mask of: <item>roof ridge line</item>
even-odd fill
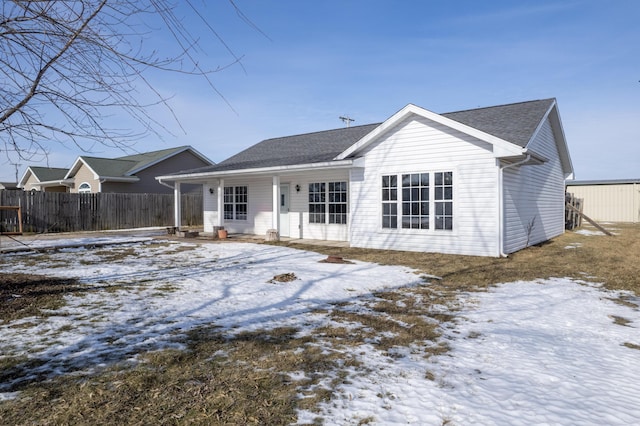
[[[545,101],[552,101],[556,98],[544,98],[542,99],[530,100],[503,104],[497,105],[493,105],[484,107],[472,108],[460,110],[446,112],[438,114],[442,115],[458,113],[490,109],[503,107],[510,106],[519,105],[536,102]]]
[[[335,131],[345,130],[358,128],[368,126],[379,125],[383,122],[378,122],[376,123],[372,123],[353,126],[341,128],[337,128],[317,131],[308,132],[291,135],[270,138],[262,140],[261,142],[268,141],[276,139],[284,139],[302,136],[324,133]]]

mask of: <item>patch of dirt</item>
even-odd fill
[[[276,275],[269,281],[270,283],[283,282],[289,282],[293,281],[297,279],[296,275],[293,273],[285,273],[277,275]]]
[[[346,260],[343,259],[343,257],[335,255],[330,255],[325,259],[318,262],[321,263],[326,263],[347,264],[354,264],[354,262]]]
[[[5,273],[0,273],[0,321],[11,321],[25,317],[42,315],[42,309],[56,309],[64,305],[63,295],[82,289],[75,279],[61,279],[29,274]]]

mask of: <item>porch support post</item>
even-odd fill
[[[272,204],[272,229],[275,229],[279,235],[280,225],[280,176],[273,176],[272,181],[272,195],[273,199]]]
[[[217,227],[224,227],[224,210],[223,212],[224,206],[224,179],[218,179],[217,196],[217,213],[218,211],[217,219]]]
[[[180,182],[176,181],[174,187],[174,226],[178,229],[180,228],[182,220],[181,219],[181,186]]]

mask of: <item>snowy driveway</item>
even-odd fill
[[[624,306],[609,300],[618,294],[564,278],[544,281],[500,285],[488,292],[460,295],[464,307],[455,328],[444,331],[452,350],[447,354],[426,360],[420,353],[407,352],[405,356],[389,358],[369,344],[353,349],[353,355],[363,360],[374,373],[363,375],[353,372],[348,384],[341,385],[332,401],[320,409],[326,424],[356,424],[366,418],[377,424],[566,424],[635,424],[640,418],[640,313],[637,306]],[[67,248],[56,252],[3,255],[3,272],[26,272],[61,277],[78,277],[91,291],[67,297],[67,306],[45,318],[28,318],[0,324],[0,357],[24,355],[43,362],[32,374],[58,375],[134,358],[141,351],[181,346],[175,337],[201,324],[214,324],[231,333],[290,325],[308,333],[329,321],[315,311],[338,301],[354,303],[372,292],[422,284],[424,280],[407,268],[363,263],[345,264],[320,263],[322,255],[274,246],[234,243],[196,245],[171,242],[161,244],[140,241],[103,248]],[[289,282],[272,282],[274,275],[292,272],[297,279]],[[317,413],[300,412],[300,422],[313,420]],[[625,325],[615,324],[614,318],[625,318]],[[7,389],[10,383],[0,383],[0,392]],[[14,395],[0,393],[0,400]]]

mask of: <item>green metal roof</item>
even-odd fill
[[[63,180],[65,176],[69,169],[63,168],[51,168],[47,167],[31,166],[30,169],[31,171],[40,182],[56,181]]]

